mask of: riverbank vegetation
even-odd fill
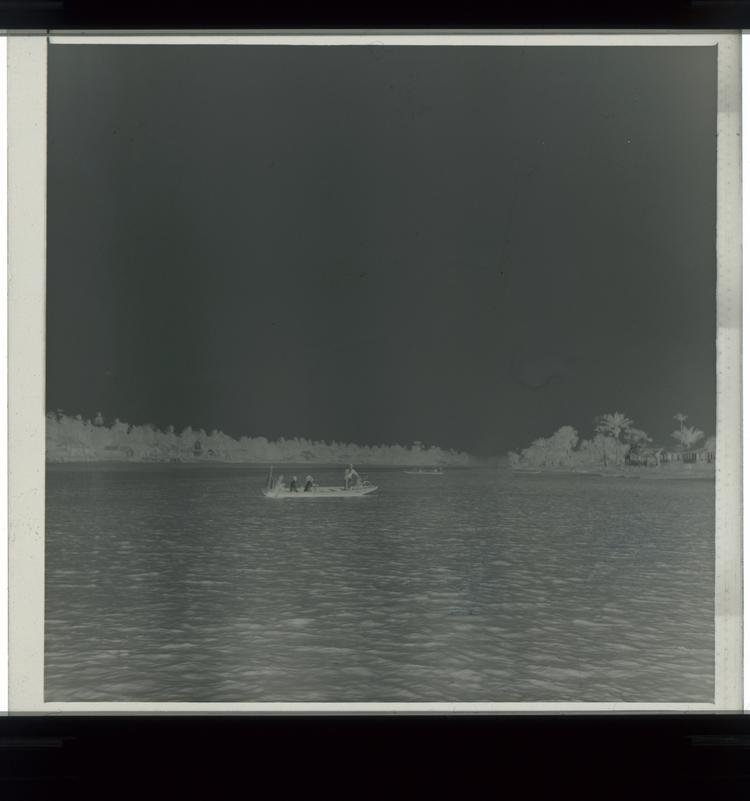
[[[222,462],[259,464],[286,463],[336,464],[351,462],[363,465],[402,466],[469,466],[473,460],[467,453],[427,445],[417,441],[410,445],[384,444],[375,446],[336,442],[313,441],[303,438],[269,440],[263,436],[234,438],[218,430],[208,431],[187,427],[178,432],[171,426],[163,430],[151,424],[133,425],[116,419],[108,425],[99,413],[91,420],[58,412],[49,412],[46,419],[46,457],[48,462],[58,463],[63,462]]]
[[[581,439],[577,430],[571,426],[563,426],[549,437],[537,439],[528,447],[518,452],[508,453],[510,466],[515,469],[585,471],[594,469],[607,471],[631,468],[645,468],[697,466],[712,470],[715,459],[715,436],[706,437],[703,431],[687,424],[688,416],[680,412],[673,417],[680,426],[669,435],[671,441],[659,444],[646,432],[636,427],[634,422],[620,411],[596,417],[591,438]]]

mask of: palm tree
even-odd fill
[[[705,436],[704,432],[692,426],[686,428],[683,424],[679,430],[672,432],[672,437],[678,441],[684,450],[688,450],[698,442]]]
[[[681,430],[685,428],[685,422],[689,416],[683,413],[679,412],[672,417],[680,423],[680,428]]]
[[[620,454],[621,436],[632,427],[633,421],[626,417],[626,415],[620,412],[615,412],[611,414],[605,414],[598,417],[596,421],[596,432],[605,436],[610,436],[615,439],[616,455],[616,465],[620,466]],[[606,448],[604,451],[604,464],[607,465],[606,456]]]

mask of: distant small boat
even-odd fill
[[[420,469],[414,470],[408,470],[404,471],[406,474],[413,475],[444,476],[444,472],[441,468],[427,469]]]
[[[344,498],[354,498],[366,496],[377,491],[378,486],[367,483],[349,488],[329,486],[316,486],[306,492],[302,490],[290,491],[288,487],[265,489],[262,492],[265,497],[274,499],[301,500]]]

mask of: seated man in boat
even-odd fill
[[[305,479],[304,492],[310,492],[314,485],[314,481],[312,476],[308,474]]]

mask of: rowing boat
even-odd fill
[[[264,497],[275,499],[298,500],[307,499],[307,500],[327,498],[332,499],[362,497],[373,493],[379,488],[375,485],[366,484],[349,488],[326,486],[317,486],[308,491],[291,491],[287,488],[262,489]]]

